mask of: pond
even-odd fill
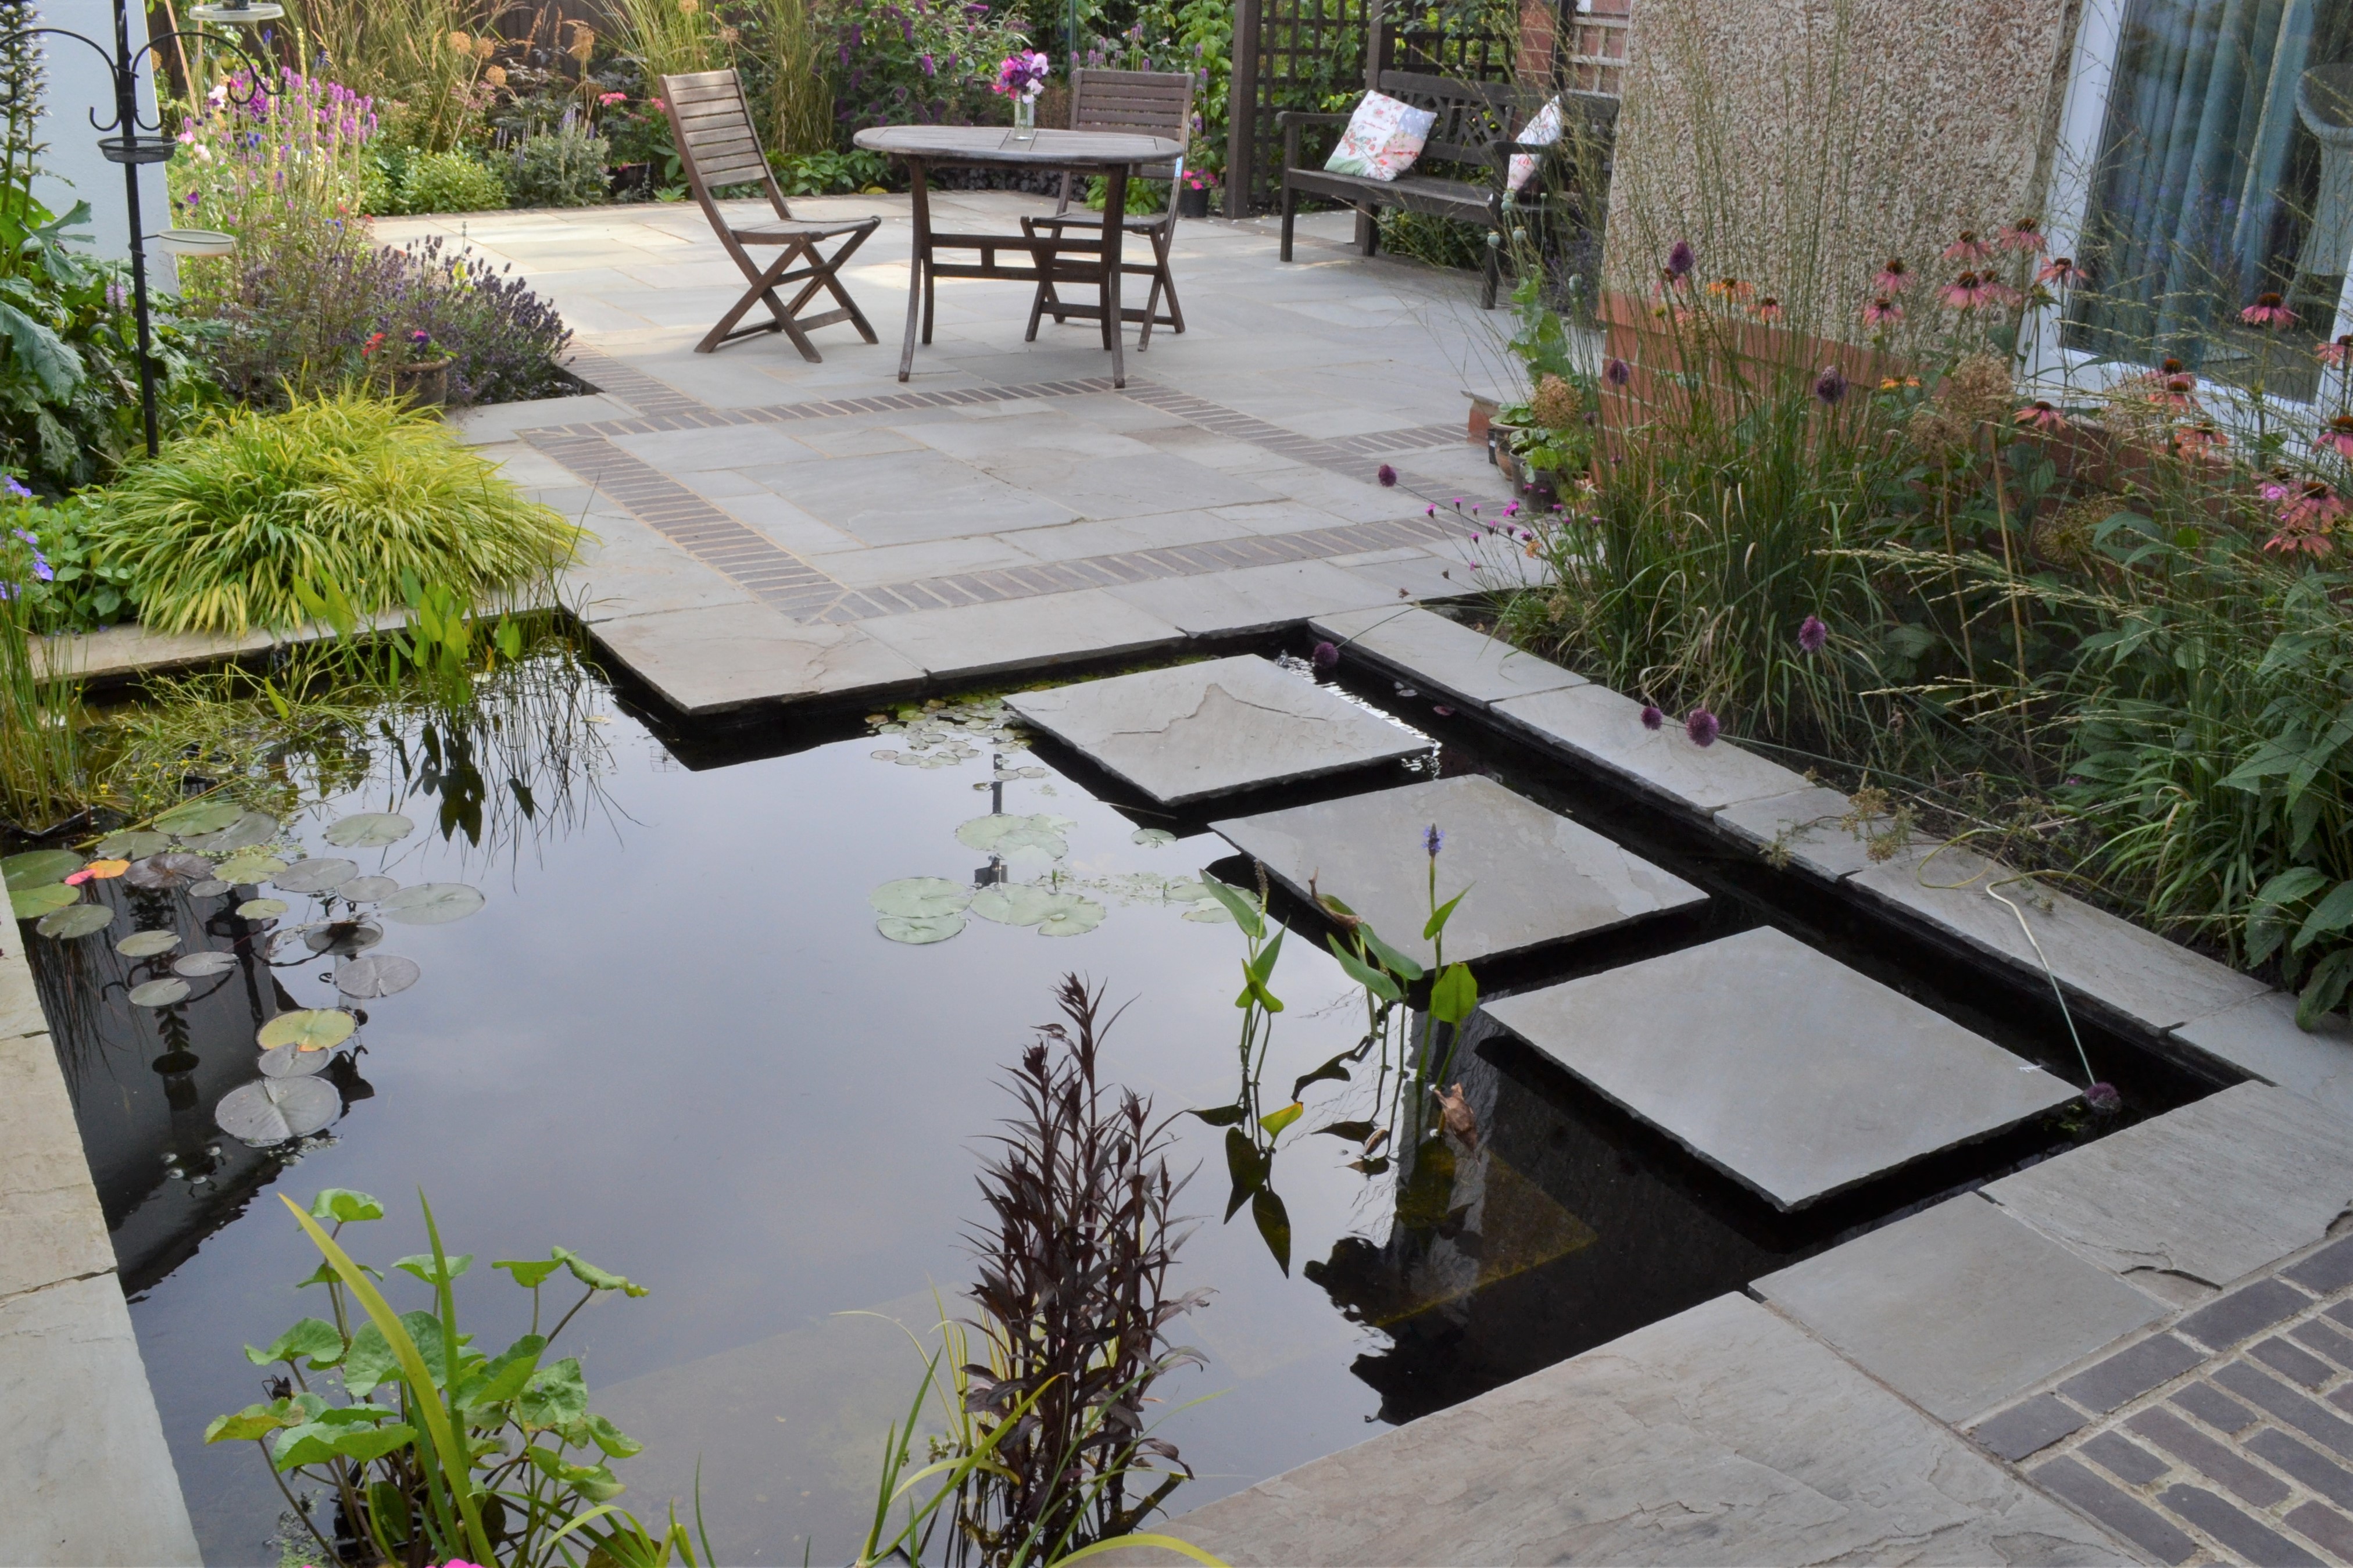
[[[538,674],[562,689],[494,744],[395,713],[279,841],[355,862],[352,876],[480,889],[480,909],[450,893],[313,936],[371,959],[381,989],[324,1074],[332,1125],[294,1143],[256,1150],[215,1125],[223,1098],[255,1079],[257,1028],[287,1011],[333,1006],[335,955],[302,944],[307,923],[373,907],[252,885],[206,896],[101,882],[97,897],[126,911],[103,936],[30,942],[161,1411],[207,1562],[273,1563],[282,1502],[248,1445],[202,1446],[206,1421],[259,1398],[265,1373],[242,1355],[320,1304],[295,1288],[318,1258],[275,1196],[353,1187],[384,1198],[392,1217],[354,1236],[378,1265],[426,1247],[414,1195],[429,1195],[449,1247],[488,1259],[538,1256],[556,1243],[651,1288],[642,1300],[601,1297],[566,1333],[599,1409],[648,1447],[616,1467],[641,1514],[695,1489],[725,1562],[846,1561],[862,1541],[885,1432],[921,1381],[932,1328],[970,1274],[979,1152],[1010,1106],[1001,1080],[1070,971],[1128,1005],[1109,1037],[1103,1072],[1172,1112],[1235,1100],[1239,932],[1197,882],[1205,867],[1246,885],[1251,872],[1198,816],[1172,817],[1050,742],[1024,745],[990,699],[971,696],[879,727],[857,713],[693,730],[657,715],[623,683],[559,661]],[[1293,1233],[1287,1272],[1243,1212],[1221,1225],[1228,1174],[1219,1130],[1181,1115],[1179,1168],[1200,1167],[1178,1209],[1204,1217],[1179,1257],[1176,1287],[1215,1292],[1181,1334],[1208,1363],[1164,1384],[1166,1436],[1198,1474],[1176,1505],[1194,1506],[1681,1310],[1947,1193],[2211,1088],[2147,1052],[2093,1032],[2086,1043],[2126,1101],[2117,1119],[2063,1111],[1797,1213],[1784,1215],[1498,1035],[1457,1058],[1478,1131],[1436,1204],[1402,1190],[1411,1161],[1384,1167],[1339,1137],[1287,1140],[1275,1173]],[[2031,990],[1961,967],[1389,683],[1349,677],[1347,689],[1430,740],[1413,762],[1251,798],[1253,810],[1439,774],[1482,772],[1616,838],[1711,893],[1707,908],[1516,960],[1481,978],[1491,995],[1617,965],[1761,924],[1776,924],[2064,1077],[2081,1079],[2063,1018]],[[1272,986],[1283,998],[1266,1081],[1283,1084],[1357,1041],[1363,995],[1325,950],[1317,917],[1276,893],[1274,911],[1296,928]],[[1060,912],[1031,926],[970,917],[944,940],[916,942],[926,914],[876,890],[919,877],[1011,887],[1047,879]],[[528,1301],[482,1268],[460,1287],[461,1316],[484,1343],[521,1331]],[[197,949],[229,954],[170,1006],[134,1005],[128,991]],[[111,945],[136,927],[175,931],[172,952],[132,959]],[[1310,1117],[1340,1119],[1356,1087],[1322,1086]],[[417,830],[344,826],[359,814],[399,814]]]

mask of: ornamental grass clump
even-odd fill
[[[284,630],[304,623],[301,585],[332,585],[364,616],[399,605],[403,582],[438,584],[479,605],[545,574],[569,559],[581,531],[550,509],[527,500],[482,457],[458,443],[434,416],[346,389],[270,415],[243,412],[221,417],[128,471],[96,528],[100,556],[125,572],[145,624],[158,630],[240,634],[252,627]]]

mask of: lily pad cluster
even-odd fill
[[[902,707],[892,714],[870,714],[867,721],[871,734],[892,738],[894,744],[871,752],[872,758],[903,766],[938,768],[955,766],[987,751],[999,753],[1026,750],[1030,742],[1012,712],[1002,701],[991,700],[954,702],[934,700],[918,706]],[[999,780],[1045,777],[1043,768],[1028,767],[998,773]]]
[[[1034,927],[1041,936],[1071,936],[1093,930],[1108,913],[1104,906],[1082,895],[1037,884],[997,884],[976,888],[936,877],[902,879],[883,884],[870,894],[870,903],[878,910],[877,930],[888,939],[914,945],[942,942],[963,931],[968,915],[1007,925]]]

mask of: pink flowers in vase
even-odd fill
[[[1042,51],[1016,52],[1002,61],[992,90],[1025,104],[1034,104],[1043,89],[1050,70],[1050,59]]]

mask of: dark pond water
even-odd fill
[[[487,907],[448,925],[391,925],[380,948],[422,967],[415,986],[377,1002],[332,1073],[345,1112],[295,1154],[253,1152],[211,1125],[219,1097],[254,1077],[254,1030],[281,1010],[332,1003],[325,959],[269,968],[231,897],[107,892],[239,963],[162,1014],[123,1002],[132,966],[102,940],[33,944],[159,1405],[209,1562],[267,1563],[281,1504],[250,1446],[202,1447],[206,1421],[260,1396],[261,1373],[240,1354],[320,1305],[294,1286],[318,1261],[277,1198],[351,1186],[385,1198],[394,1217],[346,1234],[379,1267],[426,1247],[415,1194],[428,1194],[449,1247],[482,1259],[460,1289],[460,1323],[498,1344],[522,1329],[528,1303],[487,1261],[566,1247],[652,1288],[642,1300],[599,1300],[561,1341],[585,1361],[595,1405],[649,1447],[619,1468],[641,1513],[689,1496],[699,1458],[705,1513],[727,1562],[841,1561],[861,1540],[884,1429],[912,1396],[943,1298],[967,1278],[977,1151],[1008,1104],[997,1080],[1069,970],[1134,1003],[1109,1038],[1106,1071],[1173,1110],[1234,1100],[1238,932],[1164,893],[1211,864],[1248,876],[1201,823],[1148,814],[1113,782],[1050,746],[1004,754],[1003,811],[1059,816],[1066,853],[1007,856],[1016,880],[1054,869],[1106,911],[1097,928],[1061,939],[977,920],[949,941],[910,946],[878,936],[869,891],[896,879],[988,874],[955,830],[995,803],[991,751],[938,768],[877,759],[907,738],[871,735],[857,716],[684,733],[650,720],[626,691],[588,683],[560,755],[520,739],[493,764],[397,728],[364,784],[338,790],[295,826],[315,854],[325,825],[353,811],[403,811],[421,830],[389,848],[348,852],[366,873],[480,887]],[[1352,1146],[1303,1135],[1279,1158],[1297,1264],[1286,1278],[1244,1215],[1224,1226],[1220,1134],[1184,1118],[1182,1164],[1203,1167],[1184,1207],[1208,1216],[1180,1261],[1181,1285],[1217,1292],[1186,1333],[1209,1363],[1171,1387],[1166,1435],[1200,1474],[1177,1502],[1195,1505],[1686,1308],[1938,1195],[2116,1125],[2049,1121],[1789,1217],[1779,1215],[1504,1040],[1483,1039],[1460,1060],[1482,1134],[1434,1211],[1399,1224],[1392,1183],[1347,1170]],[[1484,984],[1516,990],[1771,921],[2073,1079],[2073,1049],[2046,996],[1959,968],[1527,753],[1375,681],[1354,690],[1434,736],[1425,770],[1489,772],[1708,888],[1710,910],[1523,961]],[[1356,1041],[1362,1005],[1303,910],[1287,909],[1308,940],[1286,944],[1270,1084],[1303,1071]],[[2143,1115],[2211,1088],[2123,1043],[2092,1034],[2094,1064]],[[1319,784],[1327,796],[1411,777],[1401,768]]]

